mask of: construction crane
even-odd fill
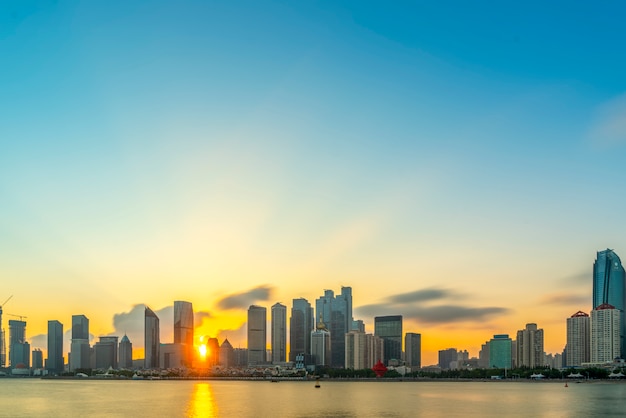
[[[0,314],[2,314],[2,307],[14,296],[12,295],[0,305]]]
[[[19,318],[20,321],[22,321],[27,318],[27,316],[12,314],[6,314],[6,315],[15,317]]]

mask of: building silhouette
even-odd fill
[[[417,333],[405,333],[405,361],[407,366],[414,368],[421,368],[421,334]]]
[[[331,353],[330,366],[339,368],[344,367],[345,359],[345,334],[352,329],[352,324],[353,320],[352,313],[352,287],[342,287],[340,295],[335,296],[333,290],[325,290],[324,295],[316,300],[316,315],[318,319],[326,325],[327,329],[330,333],[331,343]]]
[[[310,360],[311,350],[311,333],[314,328],[314,313],[311,305],[305,298],[298,298],[292,300],[292,305],[290,323],[290,350],[289,361],[296,362],[296,355],[303,355],[303,362],[308,364]]]
[[[43,354],[41,350],[42,349],[37,348],[32,350],[31,355],[32,361],[30,366],[34,369],[43,369]]]
[[[127,335],[125,334],[122,338],[119,343],[118,353],[119,363],[119,367],[125,369],[130,369],[133,367],[132,362],[133,362],[132,353],[132,344]]]
[[[566,329],[567,337],[566,348],[567,346],[565,364],[566,367],[579,367],[584,363],[590,362],[590,342],[591,338],[590,331],[590,319],[589,315],[579,310],[569,318],[567,318]]]
[[[447,370],[451,369],[451,366],[453,362],[456,364],[458,358],[458,354],[456,348],[447,348],[449,349],[439,350],[438,353],[438,366],[443,370]]]
[[[25,337],[26,322],[19,320],[8,320],[9,328],[9,363],[10,367],[14,368],[19,364],[24,364],[28,369],[30,366],[30,346]]]
[[[194,321],[193,306],[191,302],[181,301],[174,301],[174,344],[184,344],[182,362],[187,367],[191,367],[194,356]]]
[[[272,363],[282,363],[286,362],[286,346],[287,328],[286,317],[287,307],[279,303],[277,303],[271,307],[271,339],[272,359]]]
[[[518,367],[522,367],[526,366],[532,368],[544,366],[544,336],[543,329],[538,329],[536,324],[532,323],[529,323],[524,330],[519,330],[517,333],[516,348],[516,364]]]
[[[625,314],[626,304],[626,276],[624,268],[619,257],[613,250],[609,249],[597,252],[597,256],[593,266],[593,295],[592,308],[597,309],[600,305],[608,304],[616,308],[620,313],[620,358],[626,358],[626,318]]]
[[[224,367],[227,368],[233,367],[235,365],[234,350],[231,343],[226,338],[219,348],[219,364]]]
[[[591,363],[602,363],[613,362],[615,358],[620,358],[620,340],[621,318],[621,312],[613,306],[609,304],[602,304],[591,311]]]
[[[72,331],[69,362],[70,364],[70,371],[74,371],[77,369],[87,369],[91,367],[90,356],[89,333],[89,319],[84,315],[72,315]]]
[[[159,319],[157,315],[148,307],[146,305],[144,316],[144,353],[145,351],[144,366],[147,369],[152,369],[159,368],[160,356],[160,342]]]
[[[392,316],[380,316],[374,318],[374,324],[375,328],[374,335],[381,337],[384,342],[384,356],[383,363],[388,366],[392,360],[399,362],[402,357],[402,340],[403,336],[402,327],[402,315],[394,315]]]
[[[118,336],[100,336],[98,342],[94,345],[95,359],[95,367],[99,369],[107,369],[109,368],[118,369]]]
[[[47,353],[46,368],[49,374],[59,374],[63,373],[64,369],[63,346],[63,325],[57,320],[48,320],[47,348]]]
[[[248,328],[247,332],[248,354],[248,364],[253,365],[266,364],[266,343],[267,311],[265,307],[255,305],[251,305],[248,310]]]

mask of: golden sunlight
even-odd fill
[[[199,346],[198,349],[200,355],[203,359],[206,358],[207,354],[207,346],[204,344],[203,344]]]
[[[195,389],[189,407],[188,416],[193,417],[210,417],[217,416],[217,408],[211,386],[206,383],[199,383],[195,385]]]

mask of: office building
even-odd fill
[[[456,368],[456,363],[458,358],[458,354],[456,348],[449,348],[447,349],[438,351],[438,366],[443,370],[448,370],[452,368]]]
[[[620,259],[613,250],[608,249],[606,250],[597,252],[597,257],[593,266],[593,292],[592,309],[596,309],[602,305],[608,304],[614,307],[620,312],[620,347],[620,358],[626,358],[626,318],[625,314],[626,304],[626,275]]]
[[[512,341],[508,334],[497,334],[489,341],[489,367],[498,368],[511,369],[512,365]]]
[[[348,369],[358,370],[365,369],[368,362],[367,353],[367,335],[363,332],[356,330],[352,330],[345,334],[345,368]]]
[[[177,369],[186,368],[184,361],[186,346],[185,344],[175,343],[170,343],[168,344],[160,344],[159,351],[159,367],[163,369],[170,369],[174,368]]]
[[[384,365],[389,365],[391,360],[400,361],[402,357],[402,339],[403,335],[402,328],[402,315],[394,315],[392,316],[385,316],[375,317],[375,330],[374,335],[378,336],[383,339],[385,347],[384,352],[385,357],[383,361]]]
[[[271,307],[271,339],[272,363],[282,363],[286,362],[286,342],[287,334],[286,317],[287,307],[279,303],[277,303]]]
[[[331,342],[331,334],[322,320],[320,320],[316,325],[316,329],[311,334],[311,351],[312,361],[315,366],[322,367],[326,367],[331,366],[332,347]],[[345,340],[343,345],[345,351]]]
[[[32,350],[31,355],[32,361],[30,366],[34,369],[43,369],[43,354],[41,350],[37,348]]]
[[[234,350],[231,343],[226,338],[219,348],[219,362],[220,366],[227,368],[234,367],[235,365]]]
[[[384,345],[384,340],[380,337],[376,336],[372,334],[366,334],[367,346],[367,353],[366,368],[371,368],[380,361],[381,362],[385,358]]]
[[[335,296],[333,290],[325,290],[324,295],[316,300],[316,315],[318,319],[326,325],[326,329],[329,331],[331,340],[331,353],[330,366],[339,368],[344,367],[345,361],[345,334],[352,329],[352,291],[351,287],[342,287],[340,295]]]
[[[591,311],[591,363],[606,363],[611,362],[620,357],[620,348],[621,312],[613,306],[609,304],[602,304]]]
[[[63,343],[63,325],[57,320],[49,320],[48,323],[47,346],[47,353],[46,368],[49,374],[55,375],[60,375],[64,370]]]
[[[159,368],[160,358],[160,337],[159,318],[150,308],[146,306],[144,316],[144,351],[145,355],[144,362],[144,367],[147,369],[154,369]]]
[[[174,301],[174,344],[184,344],[182,361],[185,367],[191,367],[192,365],[194,354],[194,320],[193,307],[192,303],[184,301]]]
[[[267,363],[266,358],[266,339],[267,315],[266,308],[261,306],[251,305],[248,310],[248,329],[247,333],[248,351],[248,364],[253,366]]]
[[[311,353],[311,333],[314,328],[314,313],[311,304],[304,298],[293,299],[290,322],[290,351],[289,360],[295,363],[297,355],[303,355],[303,362],[308,363]]]
[[[126,369],[130,369],[133,367],[132,362],[133,364],[132,349],[132,344],[126,334],[122,338],[119,343],[118,353],[119,363],[119,368]]]
[[[98,342],[94,345],[95,361],[95,367],[98,369],[105,370],[110,368],[117,369],[118,367],[118,336],[100,336]]]
[[[405,359],[406,365],[412,368],[421,368],[421,334],[417,333],[405,333]]]
[[[567,336],[566,351],[566,356],[565,367],[579,367],[584,363],[590,362],[590,342],[591,338],[590,329],[590,316],[582,311],[578,311],[569,318],[567,318],[566,329]]]
[[[89,319],[84,315],[72,315],[72,326],[70,352],[70,371],[75,371],[78,369],[86,369],[91,368],[90,355],[89,332]]]
[[[8,320],[9,328],[9,363],[10,367],[14,368],[19,364],[24,364],[28,369],[30,366],[30,346],[25,338],[25,332],[26,322],[19,320]]]
[[[538,329],[537,324],[531,323],[526,325],[526,329],[517,331],[516,348],[516,367],[527,367],[534,368],[544,366],[544,336],[543,329]]]

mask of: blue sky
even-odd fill
[[[29,332],[43,332],[49,315],[68,319],[72,312],[90,315],[95,334],[112,332],[112,317],[142,303],[164,307],[176,299],[188,298],[200,309],[213,312],[214,323],[206,323],[207,333],[239,326],[216,308],[221,297],[263,286],[272,287],[266,305],[302,296],[314,300],[326,288],[352,285],[356,306],[371,306],[402,293],[443,287],[456,303],[472,308],[507,308],[508,315],[466,318],[478,328],[459,348],[477,347],[494,332],[521,330],[527,321],[545,325],[550,351],[563,346],[565,317],[590,307],[590,270],[596,251],[609,247],[625,256],[626,104],[625,6],[617,2],[527,2],[513,5],[500,2],[160,2],[9,1],[0,6],[0,52],[3,64],[0,85],[0,272],[14,312],[30,315]],[[407,318],[407,330],[438,336],[442,327]],[[57,312],[46,304],[52,294],[65,307]],[[467,328],[467,323],[452,321],[445,330]],[[455,342],[433,337],[431,348]],[[108,301],[94,306],[93,297]]]

